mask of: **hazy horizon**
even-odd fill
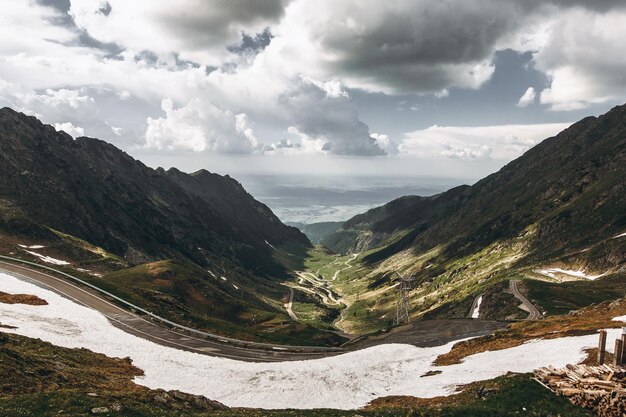
[[[284,222],[312,223],[334,221],[344,221],[356,215],[400,197],[410,195],[431,196],[458,185],[471,183],[471,180],[429,177],[400,177],[334,176],[294,175],[290,176],[272,175],[243,175],[236,178],[254,198],[264,203]]]

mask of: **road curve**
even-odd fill
[[[0,260],[0,272],[10,275],[52,291],[82,305],[98,311],[102,314],[115,326],[129,333],[162,345],[202,354],[245,361],[260,362],[269,362],[314,359],[327,356],[337,355],[344,350],[306,347],[306,351],[296,347],[273,345],[269,345],[265,348],[255,348],[248,346],[241,346],[231,343],[223,342],[179,329],[170,328],[152,319],[147,318],[115,305],[104,296],[91,289],[76,285],[64,279],[27,267]]]
[[[536,320],[540,318],[541,314],[537,308],[521,293],[518,287],[520,280],[510,280],[509,285],[510,290],[513,295],[522,302],[523,309],[529,313],[529,315],[525,320]]]
[[[299,319],[293,310],[293,306],[294,292],[293,288],[289,288],[290,293],[288,302],[285,305],[286,310],[289,316],[295,321],[299,321]]]

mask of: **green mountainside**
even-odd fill
[[[584,279],[576,275],[545,271],[549,267],[592,275],[622,277],[626,267],[626,171],[626,106],[618,106],[602,116],[585,118],[552,138],[548,138],[497,172],[471,186],[461,186],[432,197],[404,197],[348,220],[340,230],[323,241],[324,245],[343,254],[358,253],[359,268],[351,270],[345,280],[336,283],[337,290],[352,307],[376,313],[368,325],[349,317],[343,322],[344,329],[373,328],[388,326],[381,317],[393,310],[395,298],[390,290],[395,271],[416,276],[412,298],[415,316],[435,316],[446,305],[446,317],[453,310],[457,316],[467,317],[473,298],[497,283],[514,279],[536,279],[552,282]]]
[[[306,235],[313,244],[319,244],[323,242],[327,237],[337,232],[344,223],[343,220],[339,222],[321,222],[308,224],[295,222],[287,222],[286,224],[297,228]]]

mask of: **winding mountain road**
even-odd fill
[[[517,299],[521,301],[522,305],[519,307],[521,308],[529,313],[529,315],[525,320],[536,320],[540,318],[541,314],[537,308],[521,293],[518,286],[521,281],[519,280],[510,280],[509,287],[511,292]]]
[[[290,293],[288,302],[285,304],[285,308],[288,314],[293,320],[298,321],[300,320],[294,312],[293,309],[294,290],[293,288],[289,288]]]
[[[355,260],[358,256],[360,254],[353,254],[350,259],[344,262],[345,268],[340,269],[336,271],[335,272],[331,280],[334,281],[336,280],[340,273],[344,271],[352,268],[351,262]],[[333,263],[336,262],[335,260]]]
[[[347,352],[383,343],[408,343],[417,346],[433,346],[462,338],[485,335],[505,324],[503,323],[479,320],[466,321],[462,320],[447,320],[416,322],[402,332],[395,331],[373,338],[359,338],[359,342],[351,344],[349,348],[334,348],[302,346],[275,345],[238,340],[206,333],[177,324],[155,315],[102,290],[89,287],[90,284],[56,269],[1,255],[0,273],[4,273],[54,292],[81,305],[94,309],[104,315],[113,325],[126,332],[161,345],[206,355],[251,362],[272,362],[306,360],[338,355]],[[0,290],[2,281],[0,277]]]
[[[245,361],[264,362],[287,361],[311,359],[334,355],[345,352],[345,349],[319,347],[274,345],[241,341],[202,332],[182,326],[174,327],[175,323],[169,323],[163,318],[163,322],[144,314],[140,315],[114,304],[107,296],[92,289],[77,285],[64,278],[60,278],[33,268],[3,261],[0,261],[0,272],[10,275],[54,292],[77,303],[98,311],[106,317],[115,326],[129,333],[162,345],[202,354]]]

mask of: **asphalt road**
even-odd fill
[[[344,349],[335,349],[291,346],[269,345],[259,348],[218,340],[167,326],[161,322],[121,307],[108,300],[106,296],[92,289],[77,285],[65,279],[28,267],[0,261],[0,271],[54,292],[77,303],[99,311],[115,326],[129,333],[161,345],[206,355],[253,362],[272,362],[314,359],[335,355],[384,343],[405,343],[417,346],[435,346],[454,340],[488,334],[498,328],[505,326],[505,323],[482,320],[434,320],[418,321],[391,331],[366,338],[359,338]]]
[[[529,312],[529,317],[528,315],[527,320],[536,320],[540,318],[541,314],[537,308],[520,292],[518,286],[521,281],[519,280],[511,280],[509,284],[510,290],[513,295],[521,301],[522,305],[527,312]]]
[[[300,352],[290,351],[288,347],[276,346],[272,348],[255,349],[250,347],[238,346],[213,340],[196,335],[188,334],[182,331],[171,329],[155,321],[142,317],[116,305],[109,301],[103,296],[89,289],[80,287],[61,278],[42,272],[22,266],[0,261],[0,271],[24,280],[59,294],[80,304],[96,310],[106,316],[113,325],[129,333],[154,342],[161,345],[212,356],[222,357],[245,361],[264,362],[303,360],[335,355],[342,352],[324,350]]]

